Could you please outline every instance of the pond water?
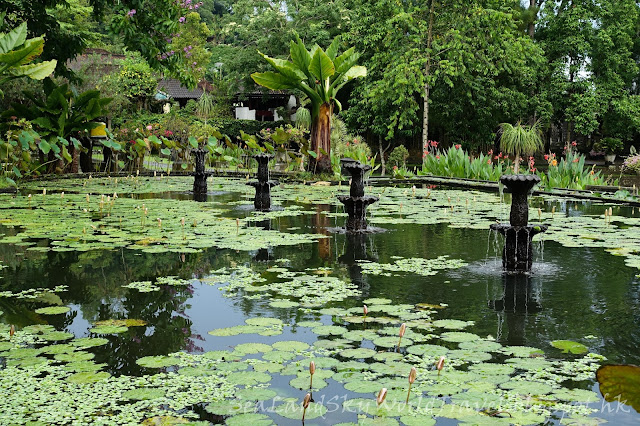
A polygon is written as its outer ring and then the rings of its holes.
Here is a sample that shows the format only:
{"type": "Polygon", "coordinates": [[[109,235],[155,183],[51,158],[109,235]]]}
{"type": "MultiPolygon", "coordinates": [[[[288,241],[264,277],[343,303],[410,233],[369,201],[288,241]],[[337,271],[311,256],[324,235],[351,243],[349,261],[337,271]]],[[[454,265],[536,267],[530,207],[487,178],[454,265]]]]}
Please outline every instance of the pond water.
{"type": "Polygon", "coordinates": [[[203,204],[190,201],[191,178],[133,178],[31,183],[20,196],[1,196],[0,236],[0,424],[87,424],[122,424],[165,421],[240,424],[300,424],[302,400],[309,389],[309,362],[317,366],[306,424],[362,423],[367,424],[596,424],[603,419],[616,424],[636,424],[640,417],[630,406],[606,402],[599,394],[594,372],[601,363],[640,364],[640,321],[638,210],[615,205],[610,220],[603,215],[608,205],[538,196],[530,201],[530,221],[550,224],[549,233],[536,237],[533,273],[526,275],[505,275],[501,269],[502,237],[487,230],[491,223],[508,218],[508,200],[489,193],[449,188],[368,188],[382,199],[370,208],[370,223],[386,232],[353,236],[329,231],[345,221],[335,197],[349,188],[289,185],[273,188],[274,203],[282,208],[269,213],[255,213],[251,207],[252,191],[243,180],[209,179],[210,197],[203,204]],[[580,344],[567,354],[550,343],[565,340],[580,344]],[[412,366],[418,370],[407,405],[408,376],[412,366]],[[390,392],[379,408],[375,397],[383,386],[390,392]],[[446,357],[442,372],[435,368],[440,356],[446,357]],[[400,324],[406,324],[406,335],[399,337],[400,324]]]}

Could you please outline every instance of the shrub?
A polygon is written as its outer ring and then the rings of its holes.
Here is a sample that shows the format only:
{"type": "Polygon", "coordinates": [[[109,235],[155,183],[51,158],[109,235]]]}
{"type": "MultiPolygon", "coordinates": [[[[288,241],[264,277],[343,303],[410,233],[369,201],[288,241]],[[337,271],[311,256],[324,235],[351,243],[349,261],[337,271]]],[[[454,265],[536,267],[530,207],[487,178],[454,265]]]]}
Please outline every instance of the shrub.
{"type": "Polygon", "coordinates": [[[395,166],[399,168],[406,165],[406,160],[409,156],[408,150],[402,145],[401,145],[394,148],[389,155],[388,162],[391,166],[395,166]]]}

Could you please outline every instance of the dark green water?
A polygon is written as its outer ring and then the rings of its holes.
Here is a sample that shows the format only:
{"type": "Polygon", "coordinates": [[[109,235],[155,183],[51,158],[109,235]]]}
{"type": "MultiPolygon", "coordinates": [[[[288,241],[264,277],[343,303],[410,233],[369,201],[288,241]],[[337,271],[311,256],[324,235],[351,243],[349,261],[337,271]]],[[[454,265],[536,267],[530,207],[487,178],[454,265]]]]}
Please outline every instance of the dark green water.
{"type": "MultiPolygon", "coordinates": [[[[43,317],[34,313],[36,305],[30,301],[0,298],[1,321],[20,326],[45,322],[74,333],[77,337],[89,335],[88,330],[95,321],[116,318],[138,318],[148,322],[149,326],[132,328],[125,334],[108,336],[109,344],[96,351],[96,362],[107,363],[109,373],[135,375],[150,373],[135,362],[139,357],[183,351],[197,353],[228,348],[240,343],[255,341],[255,336],[242,335],[221,339],[207,334],[208,330],[241,324],[245,318],[264,314],[294,324],[300,320],[320,319],[329,324],[329,317],[305,314],[295,309],[271,308],[267,301],[246,299],[241,297],[223,298],[219,290],[198,281],[211,271],[234,264],[248,265],[269,280],[275,277],[264,270],[286,257],[290,270],[330,267],[333,274],[358,284],[362,291],[362,298],[344,301],[345,306],[360,306],[366,297],[390,298],[394,303],[448,304],[438,317],[476,321],[468,331],[484,336],[492,336],[503,344],[541,347],[549,357],[561,357],[560,351],[549,346],[552,340],[565,339],[583,342],[594,352],[605,355],[611,363],[640,364],[640,297],[638,271],[624,265],[624,259],[595,248],[569,248],[553,242],[536,245],[534,270],[528,277],[502,274],[500,261],[501,239],[485,230],[451,228],[444,225],[385,225],[386,232],[355,237],[337,233],[319,242],[291,247],[278,247],[249,253],[212,249],[182,255],[174,253],[149,254],[127,249],[80,252],[32,252],[10,244],[0,245],[0,259],[6,267],[1,272],[0,290],[16,292],[33,288],[51,288],[63,284],[70,288],[61,295],[64,304],[71,307],[69,314],[43,317]],[[370,260],[382,263],[392,262],[393,256],[425,258],[434,258],[444,254],[464,260],[469,265],[460,269],[442,271],[430,277],[408,274],[400,278],[363,274],[355,260],[370,260]],[[122,288],[123,284],[173,275],[193,280],[189,287],[164,287],[158,292],[143,293],[122,288]]],[[[326,218],[320,213],[253,224],[277,229],[300,228],[299,232],[327,233],[326,228],[342,224],[342,219],[326,218]]],[[[258,338],[265,344],[292,339],[313,343],[317,336],[294,325],[284,329],[284,335],[258,338]]],[[[616,424],[636,424],[640,419],[636,413],[604,413],[596,414],[616,424]]],[[[590,212],[591,204],[556,204],[558,214],[577,215],[590,212]]],[[[214,201],[232,201],[238,199],[234,194],[212,195],[214,201]]],[[[248,215],[249,209],[236,209],[232,213],[240,217],[248,215]]],[[[354,421],[348,418],[331,417],[332,421],[354,421]]],[[[631,215],[631,211],[621,209],[618,213],[631,215]]],[[[334,392],[333,385],[322,392],[334,392]]],[[[171,193],[170,198],[184,198],[171,193]]]]}

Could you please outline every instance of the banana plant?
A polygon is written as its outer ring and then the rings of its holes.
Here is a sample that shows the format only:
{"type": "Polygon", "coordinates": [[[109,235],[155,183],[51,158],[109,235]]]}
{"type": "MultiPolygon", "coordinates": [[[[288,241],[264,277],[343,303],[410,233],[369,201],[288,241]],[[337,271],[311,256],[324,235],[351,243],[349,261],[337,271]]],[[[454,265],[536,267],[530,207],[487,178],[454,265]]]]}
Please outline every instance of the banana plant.
{"type": "Polygon", "coordinates": [[[41,137],[38,147],[50,160],[54,158],[71,162],[74,150],[82,149],[81,142],[75,137],[90,130],[98,125],[92,121],[105,114],[104,107],[112,100],[108,98],[101,98],[99,90],[91,90],[76,94],[67,84],[57,85],[49,77],[43,82],[45,100],[25,91],[26,96],[32,101],[32,105],[12,104],[12,109],[3,113],[2,117],[16,116],[30,121],[41,137]],[[72,153],[69,153],[68,146],[70,146],[72,153]]]}
{"type": "MultiPolygon", "coordinates": [[[[39,37],[27,39],[27,23],[23,23],[7,33],[0,33],[0,86],[13,79],[23,77],[27,77],[36,80],[41,80],[50,75],[56,67],[57,61],[53,60],[36,63],[30,63],[36,58],[43,53],[44,41],[43,37],[39,37]]],[[[0,13],[0,25],[4,19],[5,13],[0,13]]],[[[4,95],[0,89],[0,98],[4,95]]]]}
{"type": "Polygon", "coordinates": [[[261,73],[254,73],[250,76],[258,84],[272,90],[295,89],[302,91],[309,98],[311,105],[311,147],[310,156],[313,161],[312,169],[317,172],[331,172],[330,149],[330,140],[331,118],[335,106],[338,113],[342,107],[336,96],[339,90],[351,80],[366,76],[366,67],[356,65],[359,55],[353,47],[338,56],[339,38],[334,39],[326,51],[316,45],[309,51],[296,33],[295,40],[290,41],[290,53],[291,61],[273,58],[260,54],[275,70],[261,73]]]}

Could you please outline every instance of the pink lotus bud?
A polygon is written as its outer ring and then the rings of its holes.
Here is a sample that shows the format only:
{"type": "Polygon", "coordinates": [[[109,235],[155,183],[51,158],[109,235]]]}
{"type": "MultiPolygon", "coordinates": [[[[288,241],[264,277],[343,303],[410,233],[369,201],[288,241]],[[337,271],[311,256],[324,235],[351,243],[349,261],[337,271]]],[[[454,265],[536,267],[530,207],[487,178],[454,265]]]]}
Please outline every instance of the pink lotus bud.
{"type": "Polygon", "coordinates": [[[368,314],[368,309],[367,305],[363,305],[363,312],[365,316],[368,314]]]}
{"type": "Polygon", "coordinates": [[[445,361],[445,357],[443,356],[442,355],[436,365],[436,369],[440,372],[443,369],[445,361]]]}
{"type": "Polygon", "coordinates": [[[412,367],[408,378],[410,384],[412,384],[414,383],[417,376],[417,371],[415,367],[412,367]]]}
{"type": "Polygon", "coordinates": [[[402,323],[400,327],[399,333],[399,337],[401,338],[405,335],[406,329],[406,323],[402,323]]]}
{"type": "Polygon", "coordinates": [[[378,405],[381,405],[384,401],[386,397],[387,392],[387,388],[382,388],[377,396],[376,400],[378,405]]]}
{"type": "Polygon", "coordinates": [[[311,361],[309,367],[310,376],[311,375],[313,375],[315,373],[316,369],[315,362],[313,361],[311,361]]]}
{"type": "Polygon", "coordinates": [[[306,409],[307,409],[310,403],[311,399],[311,394],[309,393],[307,393],[304,398],[303,403],[303,408],[306,409]]]}

